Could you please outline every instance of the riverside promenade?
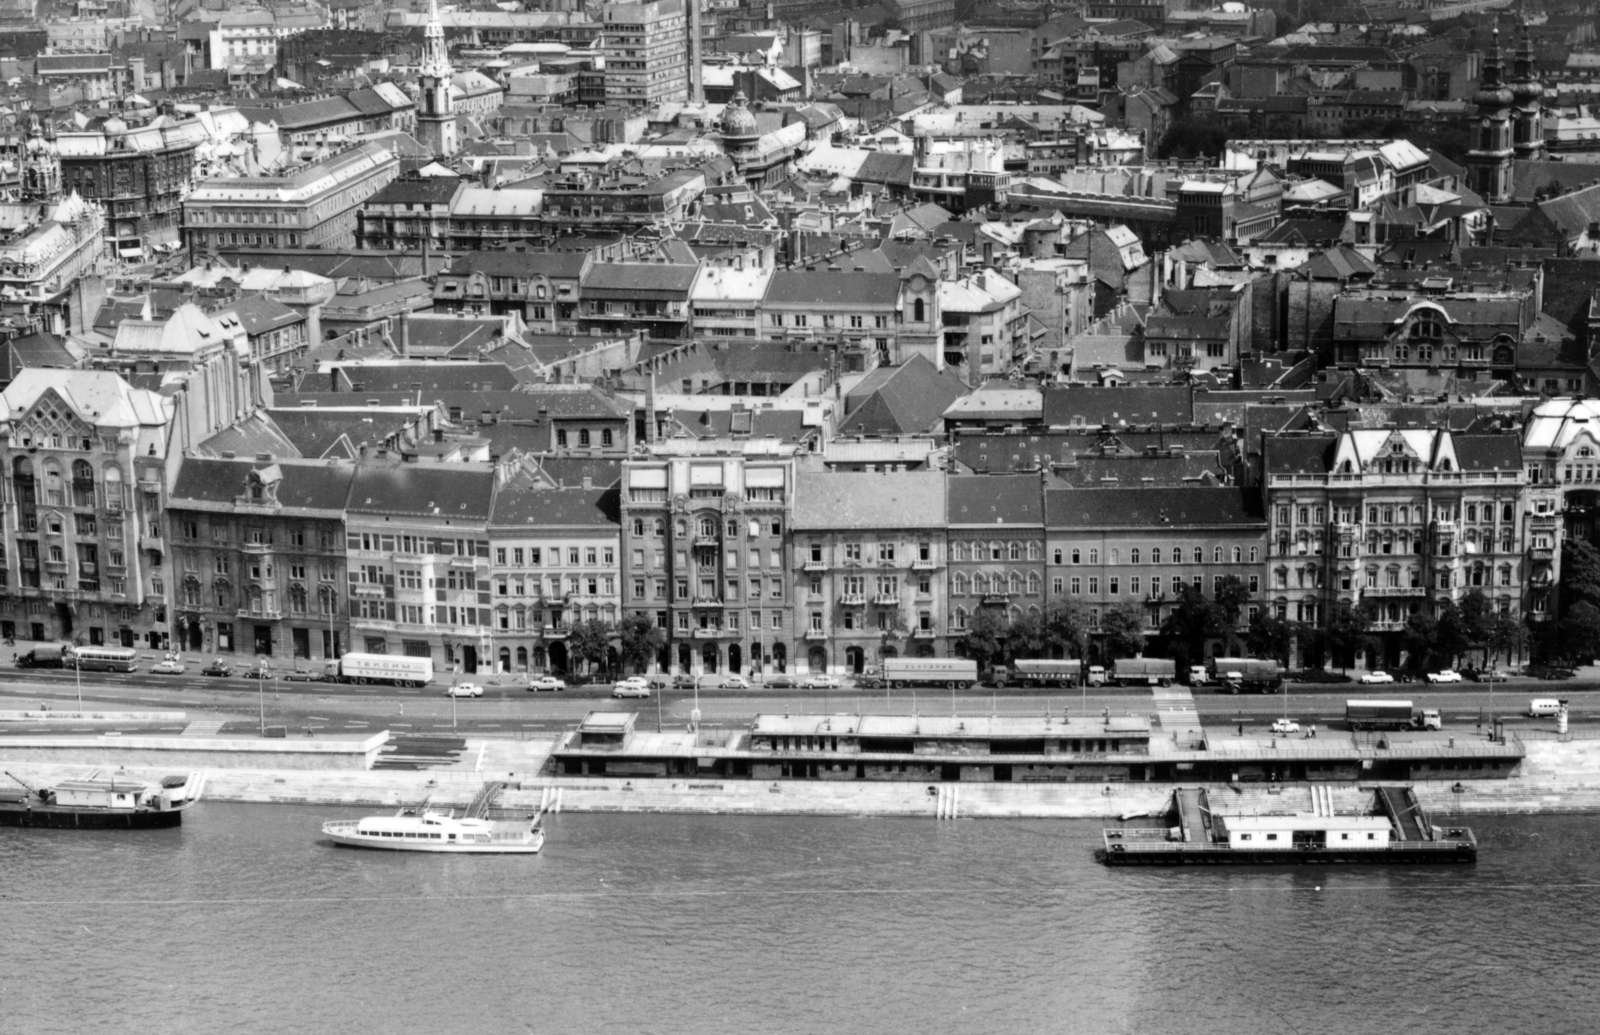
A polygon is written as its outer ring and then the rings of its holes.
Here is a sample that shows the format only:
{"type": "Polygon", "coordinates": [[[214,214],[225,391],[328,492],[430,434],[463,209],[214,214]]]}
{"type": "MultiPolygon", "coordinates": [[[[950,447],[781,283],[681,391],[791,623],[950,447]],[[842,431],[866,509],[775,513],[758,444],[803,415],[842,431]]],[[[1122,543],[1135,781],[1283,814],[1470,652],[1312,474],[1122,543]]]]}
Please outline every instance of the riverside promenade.
{"type": "MultiPolygon", "coordinates": [[[[450,757],[408,768],[372,768],[389,734],[381,732],[358,739],[323,737],[284,741],[226,737],[36,736],[0,739],[0,769],[34,785],[81,775],[86,768],[121,769],[134,776],[155,777],[198,767],[207,772],[206,799],[232,802],[313,804],[387,809],[422,803],[464,807],[487,780],[506,783],[500,801],[505,807],[554,811],[916,816],[932,818],[1110,818],[1161,811],[1177,786],[1205,786],[1214,799],[1238,808],[1277,812],[1309,809],[1310,786],[1329,787],[1335,795],[1356,794],[1384,781],[1267,781],[1236,784],[1192,781],[1003,783],[850,781],[673,777],[588,777],[556,775],[550,762],[559,738],[466,738],[450,757]]],[[[1600,812],[1600,738],[1524,740],[1522,761],[1510,776],[1495,780],[1404,780],[1430,812],[1440,815],[1600,812]]]]}

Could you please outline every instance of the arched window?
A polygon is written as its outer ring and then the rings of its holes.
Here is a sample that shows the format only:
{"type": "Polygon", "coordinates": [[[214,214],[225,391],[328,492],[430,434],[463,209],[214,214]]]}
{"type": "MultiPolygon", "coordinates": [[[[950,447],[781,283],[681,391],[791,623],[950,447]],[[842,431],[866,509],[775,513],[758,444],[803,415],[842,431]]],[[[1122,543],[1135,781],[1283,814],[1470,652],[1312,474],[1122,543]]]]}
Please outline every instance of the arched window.
{"type": "Polygon", "coordinates": [[[1074,548],[1071,552],[1071,563],[1075,565],[1080,564],[1080,550],[1074,548]]]}
{"type": "Polygon", "coordinates": [[[1513,504],[1509,503],[1505,503],[1502,507],[1501,520],[1509,522],[1514,520],[1514,515],[1513,504]]]}
{"type": "Polygon", "coordinates": [[[972,580],[973,593],[980,596],[988,592],[988,578],[983,572],[973,573],[972,580]]]}
{"type": "Polygon", "coordinates": [[[1161,562],[1162,552],[1160,547],[1151,547],[1151,564],[1160,564],[1161,562]]]}
{"type": "Polygon", "coordinates": [[[1111,548],[1109,552],[1109,563],[1114,565],[1120,563],[1121,559],[1120,548],[1111,548]]]}
{"type": "Polygon", "coordinates": [[[1140,563],[1141,553],[1140,549],[1135,547],[1130,549],[1130,563],[1136,565],[1140,563]]]}
{"type": "Polygon", "coordinates": [[[301,615],[307,611],[307,590],[302,584],[291,584],[289,592],[290,611],[301,615]]]}
{"type": "Polygon", "coordinates": [[[968,581],[967,576],[963,573],[958,572],[954,576],[952,581],[953,591],[954,595],[965,595],[968,590],[968,581]]]}
{"type": "Polygon", "coordinates": [[[920,298],[916,298],[913,304],[913,320],[919,323],[924,322],[926,318],[926,309],[924,300],[920,298]]]}
{"type": "Polygon", "coordinates": [[[1408,339],[1414,343],[1437,343],[1443,339],[1443,327],[1436,314],[1431,312],[1427,312],[1418,314],[1408,330],[1408,339]]]}
{"type": "Polygon", "coordinates": [[[36,502],[34,472],[31,460],[24,456],[19,456],[14,459],[13,466],[13,481],[17,502],[31,504],[36,502]]]}
{"type": "Polygon", "coordinates": [[[1041,580],[1039,576],[1036,572],[1030,572],[1027,577],[1027,591],[1029,595],[1038,595],[1041,590],[1041,580]]]}
{"type": "Polygon", "coordinates": [[[1091,548],[1088,552],[1088,563],[1094,565],[1099,563],[1099,552],[1097,548],[1091,548]]]}
{"type": "Polygon", "coordinates": [[[1008,584],[1008,589],[1011,594],[1020,594],[1022,586],[1021,576],[1016,572],[1012,572],[1009,577],[1008,584]]]}
{"type": "Polygon", "coordinates": [[[964,561],[966,554],[965,544],[961,542],[957,541],[951,543],[949,547],[950,559],[953,561],[964,561]]]}
{"type": "Polygon", "coordinates": [[[1011,561],[1019,561],[1021,558],[1021,544],[1014,541],[1008,545],[1008,556],[1011,561]]]}
{"type": "Polygon", "coordinates": [[[1478,508],[1476,504],[1468,504],[1466,508],[1466,521],[1476,523],[1478,514],[1478,508]]]}
{"type": "Polygon", "coordinates": [[[959,630],[964,630],[967,626],[967,619],[968,613],[964,607],[957,607],[955,611],[955,627],[959,630]]]}
{"type": "Polygon", "coordinates": [[[1038,560],[1040,556],[1041,548],[1040,544],[1034,540],[1027,543],[1027,556],[1030,561],[1038,560]]]}
{"type": "Polygon", "coordinates": [[[111,510],[121,510],[123,503],[123,493],[122,472],[116,464],[107,464],[103,473],[107,508],[111,510]]]}
{"type": "Polygon", "coordinates": [[[1223,560],[1223,548],[1220,546],[1215,546],[1213,552],[1213,563],[1221,563],[1223,560]]]}
{"type": "Polygon", "coordinates": [[[94,469],[87,460],[79,459],[72,462],[73,496],[74,506],[87,506],[91,507],[95,505],[95,492],[94,469]]]}
{"type": "Polygon", "coordinates": [[[1063,551],[1059,549],[1055,549],[1052,554],[1053,558],[1053,563],[1060,566],[1063,562],[1063,551]]]}

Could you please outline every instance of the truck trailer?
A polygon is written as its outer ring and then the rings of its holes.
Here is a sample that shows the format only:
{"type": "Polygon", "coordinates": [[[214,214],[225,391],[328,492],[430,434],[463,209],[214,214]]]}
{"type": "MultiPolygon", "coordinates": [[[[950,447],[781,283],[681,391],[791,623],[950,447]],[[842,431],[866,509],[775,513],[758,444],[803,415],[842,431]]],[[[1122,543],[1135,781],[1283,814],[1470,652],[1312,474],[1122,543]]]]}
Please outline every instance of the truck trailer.
{"type": "Polygon", "coordinates": [[[347,653],[338,659],[326,662],[323,679],[328,682],[364,684],[387,684],[408,687],[421,687],[433,679],[432,658],[360,653],[347,653]]]}
{"type": "Polygon", "coordinates": [[[1217,686],[1218,692],[1234,693],[1274,693],[1280,690],[1283,684],[1282,668],[1276,660],[1247,658],[1213,658],[1208,664],[1209,681],[1217,686]]]}
{"type": "Polygon", "coordinates": [[[883,661],[883,680],[889,687],[898,688],[929,686],[967,689],[976,684],[978,677],[977,662],[972,660],[956,658],[888,658],[883,661]]]}
{"type": "Polygon", "coordinates": [[[48,645],[34,648],[19,655],[16,662],[19,668],[63,668],[67,666],[71,650],[70,646],[60,645],[48,645]]]}
{"type": "Polygon", "coordinates": [[[1117,659],[1113,664],[1110,679],[1116,685],[1169,686],[1176,680],[1176,662],[1169,658],[1138,658],[1117,659]]]}
{"type": "Polygon", "coordinates": [[[991,680],[994,686],[1001,688],[1011,685],[1026,687],[1043,686],[1071,687],[1079,685],[1083,666],[1082,660],[1018,659],[1010,666],[996,666],[992,669],[991,680]]]}
{"type": "Polygon", "coordinates": [[[1415,709],[1411,701],[1397,700],[1351,699],[1347,701],[1346,719],[1350,729],[1357,731],[1364,730],[1442,730],[1442,718],[1438,710],[1433,708],[1415,709]]]}

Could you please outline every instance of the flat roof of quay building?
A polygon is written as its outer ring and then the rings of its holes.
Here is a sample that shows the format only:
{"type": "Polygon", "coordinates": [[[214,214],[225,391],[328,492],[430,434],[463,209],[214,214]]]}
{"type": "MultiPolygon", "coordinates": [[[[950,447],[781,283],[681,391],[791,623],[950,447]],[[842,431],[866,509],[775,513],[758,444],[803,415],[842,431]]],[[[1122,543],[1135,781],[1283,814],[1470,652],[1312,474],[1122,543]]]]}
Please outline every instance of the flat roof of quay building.
{"type": "MultiPolygon", "coordinates": [[[[770,745],[770,738],[811,737],[848,738],[848,750],[866,755],[965,753],[986,742],[992,756],[1010,755],[1006,748],[1017,741],[1116,741],[1115,751],[1095,744],[1097,757],[1137,757],[1148,762],[1330,762],[1387,758],[1426,759],[1519,760],[1526,754],[1519,741],[1493,742],[1483,737],[1446,732],[1412,732],[1378,735],[1323,730],[1315,737],[1234,736],[1231,723],[1206,728],[1197,743],[1154,729],[1150,717],[1139,715],[1054,716],[1036,715],[898,715],[795,713],[757,715],[746,729],[692,730],[685,726],[656,730],[638,729],[639,712],[593,711],[558,745],[557,754],[596,751],[646,758],[783,753],[770,745]],[[863,747],[862,741],[915,741],[913,750],[863,747]]],[[[1077,754],[1063,751],[1057,756],[1068,761],[1077,754]]]]}

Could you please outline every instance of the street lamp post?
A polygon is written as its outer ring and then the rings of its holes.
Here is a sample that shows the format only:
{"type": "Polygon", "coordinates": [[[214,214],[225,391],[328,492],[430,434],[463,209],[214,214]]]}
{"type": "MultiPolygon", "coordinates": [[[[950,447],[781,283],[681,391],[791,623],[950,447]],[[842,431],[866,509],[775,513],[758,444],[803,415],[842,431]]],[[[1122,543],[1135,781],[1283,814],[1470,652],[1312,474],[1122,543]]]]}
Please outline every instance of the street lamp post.
{"type": "Polygon", "coordinates": [[[75,674],[77,694],[77,704],[80,714],[83,710],[81,677],[81,663],[74,657],[73,664],[75,674]]]}
{"type": "Polygon", "coordinates": [[[264,705],[264,680],[266,668],[264,662],[258,662],[258,697],[260,720],[260,733],[263,738],[265,737],[264,705]]]}

